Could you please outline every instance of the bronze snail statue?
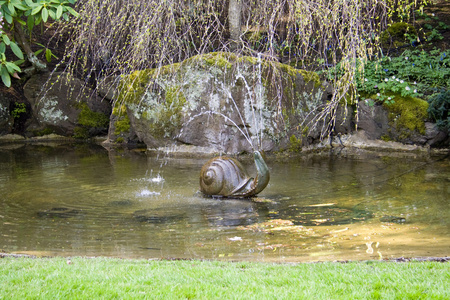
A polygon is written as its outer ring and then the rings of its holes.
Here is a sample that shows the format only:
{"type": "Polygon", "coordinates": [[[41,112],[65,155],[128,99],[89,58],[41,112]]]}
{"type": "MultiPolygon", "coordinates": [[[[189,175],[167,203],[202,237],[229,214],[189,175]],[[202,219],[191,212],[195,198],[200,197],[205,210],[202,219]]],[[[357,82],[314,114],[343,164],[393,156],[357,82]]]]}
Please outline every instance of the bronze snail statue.
{"type": "Polygon", "coordinates": [[[210,160],[202,167],[200,175],[200,189],[203,194],[211,196],[222,197],[251,197],[261,192],[268,184],[270,176],[269,170],[260,152],[256,151],[254,154],[254,161],[256,166],[257,174],[255,178],[249,176],[241,163],[235,159],[228,157],[217,157],[210,160]]]}

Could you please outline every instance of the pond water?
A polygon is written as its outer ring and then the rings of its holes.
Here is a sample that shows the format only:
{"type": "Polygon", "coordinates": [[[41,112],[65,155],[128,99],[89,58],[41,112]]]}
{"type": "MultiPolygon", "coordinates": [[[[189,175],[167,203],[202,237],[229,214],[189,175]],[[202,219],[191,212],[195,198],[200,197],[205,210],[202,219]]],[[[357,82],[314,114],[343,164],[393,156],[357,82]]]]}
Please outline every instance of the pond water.
{"type": "MultiPolygon", "coordinates": [[[[258,197],[251,200],[204,198],[199,193],[199,170],[208,159],[175,158],[168,155],[149,155],[137,151],[109,152],[98,146],[86,144],[74,144],[57,146],[33,145],[0,147],[0,252],[55,256],[107,256],[127,258],[183,258],[287,262],[329,260],[360,260],[398,257],[447,256],[450,252],[450,162],[448,158],[432,157],[417,157],[413,154],[386,157],[371,153],[350,156],[340,152],[284,160],[268,158],[271,180],[268,186],[258,197]]],[[[243,163],[253,172],[252,161],[247,159],[243,163]]]]}

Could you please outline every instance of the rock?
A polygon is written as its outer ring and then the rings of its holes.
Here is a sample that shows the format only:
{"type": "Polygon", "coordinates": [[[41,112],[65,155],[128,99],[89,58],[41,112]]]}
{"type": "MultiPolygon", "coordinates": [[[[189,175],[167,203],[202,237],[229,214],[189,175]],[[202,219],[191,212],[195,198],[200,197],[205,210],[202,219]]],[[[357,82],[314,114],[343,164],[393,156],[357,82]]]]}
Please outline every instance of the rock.
{"type": "Polygon", "coordinates": [[[13,126],[13,119],[10,112],[11,102],[9,98],[7,93],[2,93],[0,96],[0,135],[8,134],[12,132],[13,126]]]}
{"type": "Polygon", "coordinates": [[[0,141],[8,142],[23,141],[25,140],[25,137],[21,136],[22,135],[12,134],[5,134],[7,135],[0,136],[0,141]]]}
{"type": "Polygon", "coordinates": [[[360,130],[342,138],[343,142],[346,147],[352,147],[361,149],[374,150],[399,151],[425,151],[426,149],[418,145],[409,145],[398,142],[378,140],[379,139],[369,139],[366,134],[363,130],[360,130]]]}
{"type": "Polygon", "coordinates": [[[79,79],[73,78],[68,79],[65,73],[56,73],[50,78],[41,74],[32,76],[24,86],[24,92],[25,96],[31,105],[33,118],[28,125],[28,132],[32,131],[34,135],[40,135],[44,133],[54,133],[66,136],[74,136],[84,138],[102,133],[106,133],[111,108],[108,101],[103,101],[93,93],[91,89],[83,86],[83,82],[79,79]]]}
{"type": "Polygon", "coordinates": [[[388,113],[386,109],[384,109],[382,105],[378,105],[370,106],[368,101],[363,101],[358,104],[358,122],[357,126],[359,130],[363,130],[367,138],[373,140],[380,138],[388,133],[389,127],[388,113]]]}
{"type": "MultiPolygon", "coordinates": [[[[367,139],[372,140],[376,140],[381,139],[385,141],[399,142],[407,145],[434,146],[448,146],[449,142],[448,132],[441,131],[437,129],[434,123],[426,122],[428,116],[427,109],[428,105],[426,101],[416,98],[406,98],[396,97],[394,104],[386,105],[377,104],[370,106],[368,100],[358,103],[358,129],[363,131],[367,139]]],[[[400,150],[404,149],[404,146],[399,144],[390,144],[387,148],[395,149],[398,145],[400,150]]],[[[381,143],[384,149],[387,144],[381,143]]],[[[374,142],[371,146],[376,146],[374,142]]]]}
{"type": "Polygon", "coordinates": [[[426,142],[426,144],[430,146],[430,147],[441,146],[446,146],[450,145],[450,140],[449,133],[445,131],[442,131],[437,128],[435,123],[427,122],[425,122],[426,132],[425,138],[426,142]]]}
{"type": "Polygon", "coordinates": [[[118,84],[120,80],[120,77],[110,78],[112,77],[108,77],[103,79],[98,82],[97,93],[98,91],[99,96],[109,101],[112,101],[116,96],[118,84]]]}
{"type": "MultiPolygon", "coordinates": [[[[283,149],[290,145],[290,136],[299,133],[299,124],[307,118],[310,111],[326,101],[330,97],[328,86],[321,83],[317,74],[300,70],[275,62],[262,61],[252,57],[239,57],[231,53],[210,53],[190,58],[181,63],[163,67],[159,69],[137,71],[121,80],[118,96],[111,120],[109,135],[109,142],[142,141],[150,148],[156,148],[179,144],[191,145],[211,151],[231,153],[251,152],[253,146],[267,151],[283,149]]],[[[302,140],[302,136],[295,138],[302,140]]]]}

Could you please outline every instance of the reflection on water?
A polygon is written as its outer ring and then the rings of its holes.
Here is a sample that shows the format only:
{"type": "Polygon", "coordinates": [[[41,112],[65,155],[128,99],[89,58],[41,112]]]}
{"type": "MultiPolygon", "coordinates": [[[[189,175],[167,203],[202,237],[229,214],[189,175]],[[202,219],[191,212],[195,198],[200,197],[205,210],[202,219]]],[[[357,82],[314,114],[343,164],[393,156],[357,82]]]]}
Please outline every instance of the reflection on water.
{"type": "Polygon", "coordinates": [[[343,155],[325,155],[282,162],[268,161],[272,178],[268,187],[254,200],[203,198],[198,192],[199,171],[206,159],[177,159],[163,156],[151,157],[139,152],[109,153],[101,147],[83,144],[52,147],[26,145],[13,150],[0,149],[0,251],[44,255],[61,255],[112,256],[132,258],[189,258],[268,261],[294,261],[360,259],[372,259],[405,256],[448,256],[450,245],[450,166],[449,159],[402,157],[381,157],[366,153],[356,158],[348,158],[343,155]]]}

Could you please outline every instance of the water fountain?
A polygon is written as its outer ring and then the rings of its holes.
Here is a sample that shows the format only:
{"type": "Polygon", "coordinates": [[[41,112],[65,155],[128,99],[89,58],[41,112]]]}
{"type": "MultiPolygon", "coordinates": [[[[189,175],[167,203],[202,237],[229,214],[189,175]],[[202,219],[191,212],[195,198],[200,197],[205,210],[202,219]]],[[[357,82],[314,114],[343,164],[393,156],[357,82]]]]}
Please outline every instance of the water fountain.
{"type": "Polygon", "coordinates": [[[255,150],[254,157],[257,173],[256,177],[253,178],[249,176],[240,162],[235,159],[228,157],[216,157],[207,162],[202,168],[200,174],[200,188],[202,193],[215,197],[249,197],[254,196],[259,193],[268,185],[270,178],[269,170],[262,156],[261,152],[255,150]]]}

